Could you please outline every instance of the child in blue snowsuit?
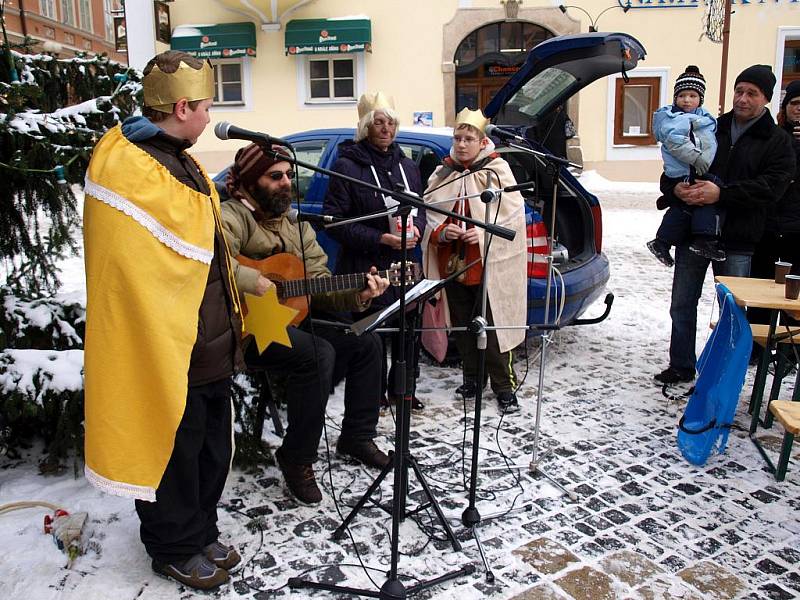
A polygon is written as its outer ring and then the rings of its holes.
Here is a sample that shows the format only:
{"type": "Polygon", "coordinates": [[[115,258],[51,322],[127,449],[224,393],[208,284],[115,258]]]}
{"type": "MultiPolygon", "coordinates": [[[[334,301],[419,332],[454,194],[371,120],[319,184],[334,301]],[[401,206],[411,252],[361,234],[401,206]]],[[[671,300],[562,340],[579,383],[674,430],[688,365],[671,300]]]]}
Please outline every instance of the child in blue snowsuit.
{"type": "MultiPolygon", "coordinates": [[[[706,178],[714,176],[707,173],[716,152],[716,119],[702,106],[705,90],[705,81],[697,66],[689,65],[684,73],[678,77],[675,84],[673,104],[661,108],[654,113],[653,128],[656,139],[662,143],[661,149],[664,162],[664,174],[671,179],[693,183],[696,177],[706,178]]],[[[719,235],[724,215],[717,204],[690,206],[680,201],[669,207],[658,230],[656,238],[647,243],[649,249],[665,266],[673,266],[674,262],[669,247],[678,245],[690,239],[689,250],[710,260],[725,261],[725,254],[720,246],[719,235]]]]}

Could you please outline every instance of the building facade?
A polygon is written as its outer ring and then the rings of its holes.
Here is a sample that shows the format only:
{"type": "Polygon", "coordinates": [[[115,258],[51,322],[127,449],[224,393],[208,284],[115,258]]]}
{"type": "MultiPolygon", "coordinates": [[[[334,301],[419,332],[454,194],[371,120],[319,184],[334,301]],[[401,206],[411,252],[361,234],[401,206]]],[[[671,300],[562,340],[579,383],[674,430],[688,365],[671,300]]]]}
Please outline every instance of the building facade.
{"type": "MultiPolygon", "coordinates": [[[[649,54],[634,71],[605,78],[585,88],[566,107],[578,133],[570,155],[614,179],[653,179],[661,171],[660,155],[650,127],[652,111],[671,102],[674,80],[688,64],[696,64],[707,79],[706,108],[718,113],[723,45],[710,39],[720,34],[725,0],[618,0],[580,0],[561,9],[560,2],[542,0],[272,0],[178,0],[170,4],[173,46],[210,59],[216,72],[217,92],[212,118],[279,136],[292,132],[323,127],[352,126],[356,123],[356,101],[363,91],[380,89],[394,97],[402,124],[451,125],[459,108],[483,106],[524,60],[526,51],[549,37],[593,30],[629,32],[643,44],[649,54]]],[[[756,62],[771,65],[779,78],[771,108],[775,113],[785,84],[800,76],[800,0],[733,0],[724,110],[731,108],[733,80],[740,70],[756,62]]],[[[199,140],[195,151],[213,172],[229,163],[237,144],[219,141],[209,131],[199,140]]]]}
{"type": "Polygon", "coordinates": [[[6,31],[11,42],[20,42],[26,35],[36,42],[35,51],[45,50],[54,52],[62,56],[70,56],[80,52],[99,54],[104,53],[114,60],[127,64],[127,54],[115,51],[114,16],[115,12],[121,12],[122,6],[121,0],[8,0],[5,4],[6,31]]]}

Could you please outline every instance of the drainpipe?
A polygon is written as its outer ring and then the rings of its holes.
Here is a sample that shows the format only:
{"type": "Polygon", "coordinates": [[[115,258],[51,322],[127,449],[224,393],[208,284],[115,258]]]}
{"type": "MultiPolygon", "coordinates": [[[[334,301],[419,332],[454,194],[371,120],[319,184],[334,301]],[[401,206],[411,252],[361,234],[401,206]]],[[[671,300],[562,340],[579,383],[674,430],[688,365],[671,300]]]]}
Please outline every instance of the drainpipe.
{"type": "Polygon", "coordinates": [[[19,10],[19,14],[21,26],[22,33],[24,37],[28,36],[26,19],[26,15],[24,5],[24,0],[18,0],[19,10]]]}

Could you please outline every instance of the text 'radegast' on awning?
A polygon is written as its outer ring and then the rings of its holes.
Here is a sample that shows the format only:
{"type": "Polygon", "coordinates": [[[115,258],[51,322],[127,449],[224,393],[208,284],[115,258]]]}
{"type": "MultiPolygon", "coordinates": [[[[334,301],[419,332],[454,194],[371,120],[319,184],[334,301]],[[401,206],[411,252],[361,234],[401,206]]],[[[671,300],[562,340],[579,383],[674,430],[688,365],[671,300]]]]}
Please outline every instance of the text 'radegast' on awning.
{"type": "Polygon", "coordinates": [[[171,49],[183,51],[199,58],[233,58],[245,56],[256,57],[256,32],[254,22],[241,22],[210,25],[182,25],[175,28],[172,34],[171,49]]]}
{"type": "Polygon", "coordinates": [[[345,18],[313,19],[298,19],[287,22],[285,33],[285,54],[327,54],[334,53],[371,52],[371,21],[367,18],[361,18],[347,17],[345,18]]]}

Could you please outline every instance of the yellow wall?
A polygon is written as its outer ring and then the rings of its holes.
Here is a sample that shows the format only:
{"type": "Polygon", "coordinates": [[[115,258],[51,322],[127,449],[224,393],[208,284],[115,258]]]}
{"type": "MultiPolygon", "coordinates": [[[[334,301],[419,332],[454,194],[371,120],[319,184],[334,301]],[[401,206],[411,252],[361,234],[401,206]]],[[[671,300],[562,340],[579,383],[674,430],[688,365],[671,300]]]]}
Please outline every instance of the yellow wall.
{"type": "MultiPolygon", "coordinates": [[[[381,89],[394,96],[402,124],[410,124],[414,111],[433,110],[434,126],[445,125],[445,91],[443,85],[443,27],[460,11],[501,8],[499,0],[313,0],[291,14],[287,19],[338,17],[352,15],[368,15],[372,23],[373,53],[365,53],[366,90],[381,89]]],[[[702,37],[705,3],[685,8],[610,10],[597,19],[599,30],[627,32],[640,40],[648,53],[642,69],[665,69],[666,85],[664,103],[671,102],[674,80],[687,64],[697,64],[707,80],[706,107],[715,115],[717,111],[722,46],[702,37]]],[[[354,104],[325,108],[303,106],[298,95],[298,57],[284,55],[284,29],[264,33],[257,24],[257,58],[252,62],[253,111],[213,110],[212,124],[226,119],[240,126],[277,135],[320,127],[354,126],[357,117],[354,104]]],[[[800,2],[770,0],[765,3],[736,4],[732,21],[726,111],[731,107],[733,80],[739,71],[754,63],[774,64],[779,26],[797,26],[800,35],[800,2]]],[[[608,126],[613,117],[613,106],[609,102],[609,88],[614,84],[610,78],[593,83],[579,95],[577,120],[584,161],[594,164],[613,161],[660,161],[656,146],[643,150],[611,146],[608,126]]],[[[178,0],[170,4],[173,27],[180,24],[246,21],[246,17],[227,10],[214,0],[178,0]]],[[[226,164],[240,143],[218,141],[209,128],[194,149],[212,171],[226,164]]],[[[589,21],[584,13],[570,8],[566,17],[560,14],[555,0],[525,0],[520,10],[538,9],[552,22],[588,31],[589,21]]],[[[614,0],[569,0],[566,4],[580,6],[595,18],[614,0]]]]}

